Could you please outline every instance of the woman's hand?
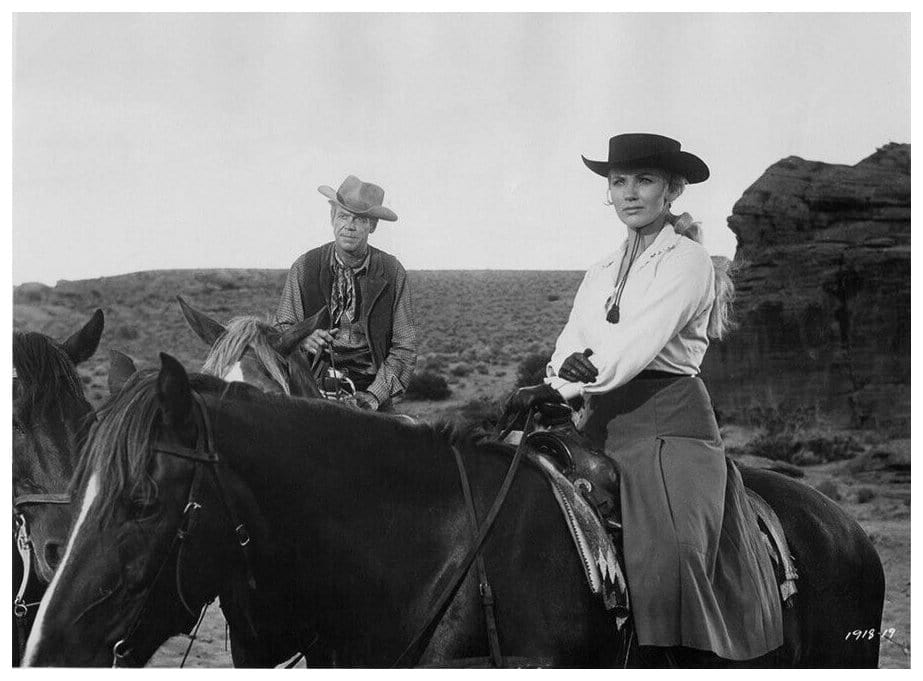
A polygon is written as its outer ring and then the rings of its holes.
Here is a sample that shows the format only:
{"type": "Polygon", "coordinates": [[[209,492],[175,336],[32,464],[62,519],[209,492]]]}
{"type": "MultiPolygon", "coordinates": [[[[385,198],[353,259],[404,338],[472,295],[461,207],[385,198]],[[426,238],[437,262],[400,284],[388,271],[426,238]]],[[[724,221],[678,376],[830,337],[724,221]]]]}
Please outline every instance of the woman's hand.
{"type": "Polygon", "coordinates": [[[328,330],[317,328],[301,342],[301,346],[308,352],[315,355],[320,352],[326,347],[334,342],[335,336],[339,329],[336,328],[328,330]]]}
{"type": "Polygon", "coordinates": [[[509,399],[506,406],[506,413],[523,413],[529,411],[534,405],[548,402],[553,403],[561,403],[565,401],[560,393],[547,384],[542,383],[535,386],[524,387],[517,390],[509,399]]]}
{"type": "Polygon", "coordinates": [[[587,348],[583,353],[575,352],[564,360],[558,373],[559,377],[567,381],[587,383],[595,381],[599,370],[588,359],[593,353],[592,349],[587,348]]]}

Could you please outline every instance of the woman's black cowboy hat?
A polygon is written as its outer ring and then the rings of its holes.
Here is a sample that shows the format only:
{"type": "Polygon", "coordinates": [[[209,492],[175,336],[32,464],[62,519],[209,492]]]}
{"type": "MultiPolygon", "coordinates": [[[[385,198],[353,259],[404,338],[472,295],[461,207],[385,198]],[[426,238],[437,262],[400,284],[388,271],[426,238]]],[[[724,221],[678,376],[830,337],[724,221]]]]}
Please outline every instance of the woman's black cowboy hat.
{"type": "Polygon", "coordinates": [[[691,184],[705,181],[709,176],[709,169],[703,161],[693,154],[681,150],[680,142],[664,136],[646,133],[630,133],[613,136],[609,142],[609,155],[607,161],[594,161],[582,156],[583,161],[590,170],[607,178],[611,168],[616,167],[625,169],[652,168],[662,169],[682,176],[691,184]]]}

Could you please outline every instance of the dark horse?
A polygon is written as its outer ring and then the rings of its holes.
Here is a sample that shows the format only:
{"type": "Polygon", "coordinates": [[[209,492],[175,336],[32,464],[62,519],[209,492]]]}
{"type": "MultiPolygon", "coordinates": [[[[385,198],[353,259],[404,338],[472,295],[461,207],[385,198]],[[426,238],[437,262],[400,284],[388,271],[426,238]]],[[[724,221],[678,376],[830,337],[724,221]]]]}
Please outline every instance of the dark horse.
{"type": "Polygon", "coordinates": [[[14,534],[13,539],[13,591],[14,595],[13,664],[17,666],[34,614],[34,610],[63,555],[71,519],[68,488],[86,431],[93,418],[93,412],[85,397],[75,366],[91,357],[97,349],[103,328],[103,313],[99,309],[84,326],[61,344],[38,332],[13,332],[13,364],[14,370],[12,412],[13,421],[12,464],[14,534]]]}
{"type": "MultiPolygon", "coordinates": [[[[476,582],[470,573],[417,655],[402,656],[433,601],[464,556],[472,535],[452,448],[460,448],[480,518],[490,506],[509,464],[510,449],[492,443],[453,439],[440,430],[323,401],[280,398],[246,385],[187,373],[175,360],[163,354],[161,371],[137,373],[100,414],[77,475],[81,509],[64,559],[42,604],[26,653],[27,664],[72,666],[144,663],[166,637],[191,626],[196,609],[216,595],[239,604],[232,627],[263,621],[266,611],[275,611],[276,662],[301,649],[311,665],[382,666],[395,664],[450,665],[489,654],[476,582]]],[[[540,471],[524,465],[482,550],[494,592],[503,655],[541,665],[606,667],[622,664],[615,621],[588,589],[566,525],[540,471]]],[[[753,472],[749,479],[781,514],[801,573],[799,604],[785,614],[785,645],[775,656],[752,663],[831,667],[877,665],[877,642],[853,642],[848,632],[879,627],[882,601],[882,567],[864,532],[836,506],[811,489],[771,472],[753,472]]]]}

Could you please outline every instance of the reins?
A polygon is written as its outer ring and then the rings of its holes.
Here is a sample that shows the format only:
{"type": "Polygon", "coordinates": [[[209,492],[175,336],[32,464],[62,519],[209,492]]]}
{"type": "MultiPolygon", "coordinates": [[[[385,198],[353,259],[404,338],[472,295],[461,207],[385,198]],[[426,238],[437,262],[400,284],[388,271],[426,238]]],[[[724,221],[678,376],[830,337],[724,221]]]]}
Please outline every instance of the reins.
{"type": "MultiPolygon", "coordinates": [[[[524,437],[517,446],[509,467],[490,509],[470,545],[464,559],[455,569],[443,590],[433,602],[422,621],[421,625],[405,649],[392,664],[392,668],[406,666],[408,660],[418,661],[430,639],[432,634],[459,588],[472,564],[480,555],[480,551],[497,518],[510,490],[513,481],[522,461],[526,447],[524,437]]],[[[458,450],[452,447],[462,481],[463,491],[467,483],[467,476],[458,450]]],[[[502,664],[498,644],[495,652],[493,641],[491,647],[491,657],[492,661],[496,658],[498,667],[502,664]]],[[[512,430],[514,418],[497,439],[502,440],[512,430]]],[[[532,411],[527,416],[524,431],[528,431],[532,423],[532,411]]],[[[465,494],[470,499],[470,487],[465,494]]],[[[492,608],[492,593],[490,599],[492,608]]]]}

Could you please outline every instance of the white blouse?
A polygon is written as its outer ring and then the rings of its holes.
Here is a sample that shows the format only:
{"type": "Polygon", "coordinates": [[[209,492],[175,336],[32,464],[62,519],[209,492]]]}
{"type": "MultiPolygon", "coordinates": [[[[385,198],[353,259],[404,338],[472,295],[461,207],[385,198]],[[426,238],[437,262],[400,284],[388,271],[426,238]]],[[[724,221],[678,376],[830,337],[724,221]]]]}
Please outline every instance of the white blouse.
{"type": "Polygon", "coordinates": [[[619,305],[620,319],[614,325],[607,321],[608,304],[616,286],[619,267],[629,243],[627,238],[616,251],[589,269],[576,293],[569,319],[557,340],[555,350],[548,366],[546,382],[568,399],[584,394],[605,393],[625,384],[643,370],[647,369],[694,375],[698,373],[709,342],[706,332],[709,315],[715,300],[713,266],[709,255],[701,244],[677,234],[668,223],[653,242],[636,260],[630,268],[619,305]],[[590,360],[599,370],[596,381],[590,383],[568,382],[556,376],[563,361],[574,352],[582,352],[588,348],[594,350],[590,360]]]}

